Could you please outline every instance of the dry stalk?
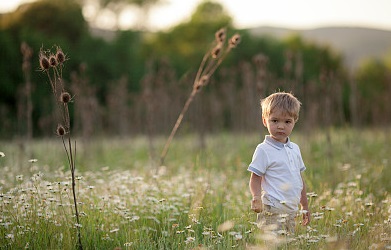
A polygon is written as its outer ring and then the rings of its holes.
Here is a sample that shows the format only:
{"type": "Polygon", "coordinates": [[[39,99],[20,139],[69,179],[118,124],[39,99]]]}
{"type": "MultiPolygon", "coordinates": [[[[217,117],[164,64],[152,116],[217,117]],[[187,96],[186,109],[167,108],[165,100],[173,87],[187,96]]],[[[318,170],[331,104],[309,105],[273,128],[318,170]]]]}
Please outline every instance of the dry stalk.
{"type": "Polygon", "coordinates": [[[201,62],[196,75],[195,79],[193,83],[193,88],[181,111],[173,128],[168,138],[161,154],[160,160],[160,164],[163,165],[164,161],[169,149],[170,144],[176,133],[182,121],[184,116],[197,93],[201,91],[202,87],[206,86],[209,82],[211,77],[218,67],[223,61],[230,51],[238,45],[240,41],[240,35],[236,34],[226,41],[226,29],[222,28],[215,33],[215,38],[212,49],[206,52],[201,62]]]}
{"type": "Polygon", "coordinates": [[[47,74],[51,87],[52,92],[58,106],[58,113],[60,120],[60,122],[57,127],[56,132],[57,136],[61,137],[63,145],[67,158],[71,172],[72,186],[72,191],[75,210],[76,223],[75,227],[77,231],[78,240],[77,245],[79,250],[83,250],[80,228],[81,226],[77,203],[75,175],[76,163],[75,164],[76,154],[76,140],[74,143],[74,148],[72,148],[71,135],[71,124],[68,105],[72,101],[72,97],[65,89],[62,74],[63,64],[67,59],[60,47],[56,47],[56,53],[54,54],[49,51],[40,50],[39,59],[41,70],[47,74]]]}
{"type": "Polygon", "coordinates": [[[33,53],[33,51],[31,47],[25,42],[24,41],[21,45],[21,52],[23,56],[23,60],[22,69],[25,79],[25,87],[24,92],[26,99],[26,113],[27,135],[27,140],[29,140],[33,137],[32,118],[33,104],[31,95],[32,91],[31,74],[31,60],[33,53]]]}

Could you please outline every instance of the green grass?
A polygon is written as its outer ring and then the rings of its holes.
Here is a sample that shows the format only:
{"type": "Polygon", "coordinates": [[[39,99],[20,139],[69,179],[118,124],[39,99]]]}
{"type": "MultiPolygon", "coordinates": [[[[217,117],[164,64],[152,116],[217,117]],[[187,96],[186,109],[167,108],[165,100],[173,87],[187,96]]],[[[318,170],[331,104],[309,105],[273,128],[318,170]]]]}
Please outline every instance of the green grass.
{"type": "MultiPolygon", "coordinates": [[[[298,217],[296,235],[290,238],[282,236],[274,237],[258,229],[254,223],[255,215],[250,209],[250,194],[248,188],[249,174],[246,169],[255,148],[263,136],[256,134],[223,134],[207,136],[204,148],[197,135],[180,136],[174,139],[165,162],[165,167],[156,165],[165,138],[157,138],[154,142],[155,152],[151,152],[147,138],[141,136],[127,139],[96,139],[87,143],[77,140],[77,195],[80,203],[82,243],[85,249],[197,249],[269,249],[273,247],[284,249],[391,249],[391,209],[390,130],[329,129],[310,133],[294,132],[291,139],[300,145],[307,168],[305,175],[313,219],[309,227],[302,227],[298,217]]],[[[77,238],[70,185],[70,174],[60,140],[36,140],[27,145],[22,143],[2,141],[0,151],[6,155],[0,159],[0,249],[76,249],[77,238]]]]}

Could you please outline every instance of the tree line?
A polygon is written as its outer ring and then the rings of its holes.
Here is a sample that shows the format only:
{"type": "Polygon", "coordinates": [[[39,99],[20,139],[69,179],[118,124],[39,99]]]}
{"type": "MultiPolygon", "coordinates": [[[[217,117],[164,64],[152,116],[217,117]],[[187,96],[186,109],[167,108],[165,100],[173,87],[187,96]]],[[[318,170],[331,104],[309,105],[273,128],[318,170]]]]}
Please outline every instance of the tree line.
{"type": "Polygon", "coordinates": [[[298,36],[292,36],[281,40],[271,37],[254,37],[246,30],[235,29],[231,18],[220,4],[207,1],[202,2],[193,13],[189,21],[183,22],[166,31],[150,32],[143,30],[117,30],[112,39],[93,36],[89,25],[83,16],[81,4],[75,1],[55,0],[43,0],[23,5],[14,12],[0,16],[0,70],[1,74],[0,89],[0,138],[52,136],[55,128],[54,101],[49,97],[47,77],[39,71],[39,51],[44,49],[49,51],[59,46],[67,57],[63,71],[63,77],[70,87],[73,103],[71,110],[73,131],[80,136],[89,137],[96,135],[128,135],[141,133],[158,134],[167,134],[171,129],[192,88],[193,81],[204,53],[208,50],[216,31],[224,27],[230,35],[238,32],[241,36],[241,43],[225,60],[213,76],[210,83],[194,101],[182,126],[182,131],[215,132],[224,130],[235,131],[255,131],[260,128],[259,99],[277,90],[293,92],[303,103],[299,126],[305,129],[332,126],[384,126],[391,121],[391,67],[386,60],[369,60],[353,73],[343,66],[343,57],[330,48],[307,41],[298,36]]]}

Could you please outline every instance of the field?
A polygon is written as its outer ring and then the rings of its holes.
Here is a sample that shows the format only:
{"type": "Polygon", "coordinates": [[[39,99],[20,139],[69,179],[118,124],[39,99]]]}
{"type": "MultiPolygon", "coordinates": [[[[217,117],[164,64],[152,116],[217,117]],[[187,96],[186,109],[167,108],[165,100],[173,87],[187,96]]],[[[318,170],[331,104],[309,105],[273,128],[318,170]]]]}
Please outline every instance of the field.
{"type": "Polygon", "coordinates": [[[259,134],[235,134],[225,133],[207,136],[203,142],[198,135],[180,135],[174,139],[163,167],[155,163],[166,138],[157,138],[151,143],[146,137],[97,139],[86,142],[77,140],[76,171],[77,177],[76,186],[81,223],[76,225],[71,190],[70,172],[60,139],[35,140],[28,143],[15,141],[0,141],[0,222],[0,249],[77,249],[77,227],[80,231],[84,249],[322,249],[391,249],[391,207],[390,130],[329,129],[315,132],[295,131],[291,139],[300,145],[307,168],[305,175],[312,219],[310,226],[302,227],[298,216],[296,234],[290,238],[283,234],[276,236],[258,228],[254,222],[256,216],[250,209],[250,195],[248,187],[249,174],[246,169],[256,145],[264,136],[259,134]]]}

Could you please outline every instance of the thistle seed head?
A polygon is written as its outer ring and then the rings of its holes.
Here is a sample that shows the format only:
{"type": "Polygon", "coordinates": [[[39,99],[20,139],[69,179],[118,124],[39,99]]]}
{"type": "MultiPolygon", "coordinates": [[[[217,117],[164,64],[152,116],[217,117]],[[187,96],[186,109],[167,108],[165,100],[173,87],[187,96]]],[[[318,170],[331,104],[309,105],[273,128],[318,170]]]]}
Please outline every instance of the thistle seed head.
{"type": "Polygon", "coordinates": [[[194,88],[196,91],[200,91],[202,87],[203,86],[199,83],[195,84],[194,88]]]}
{"type": "Polygon", "coordinates": [[[224,42],[226,38],[226,29],[224,28],[222,28],[216,32],[215,35],[216,41],[219,43],[224,43],[224,42]]]}
{"type": "Polygon", "coordinates": [[[57,47],[56,55],[55,56],[57,60],[58,63],[61,64],[66,60],[66,59],[65,55],[60,47],[57,47]]]}
{"type": "Polygon", "coordinates": [[[222,49],[220,44],[219,44],[212,50],[211,55],[213,59],[214,57],[214,59],[219,57],[221,53],[222,49]]]}
{"type": "Polygon", "coordinates": [[[42,71],[46,71],[50,68],[50,64],[49,60],[45,54],[41,51],[39,55],[39,57],[40,67],[42,71]]]}
{"type": "Polygon", "coordinates": [[[56,67],[58,63],[56,57],[54,55],[50,55],[49,60],[50,66],[52,67],[56,67]]]}
{"type": "Polygon", "coordinates": [[[71,100],[71,95],[67,92],[62,92],[60,96],[60,101],[63,103],[69,103],[71,100]]]}
{"type": "Polygon", "coordinates": [[[64,125],[63,127],[60,123],[57,127],[56,132],[57,135],[60,136],[64,136],[66,133],[66,129],[65,131],[64,125]]]}
{"type": "Polygon", "coordinates": [[[209,76],[208,75],[204,75],[196,82],[195,83],[193,87],[196,91],[200,91],[203,86],[206,86],[209,80],[209,76]]]}
{"type": "Polygon", "coordinates": [[[229,41],[229,46],[232,48],[234,48],[240,43],[241,39],[241,38],[239,34],[235,34],[229,41]]]}
{"type": "Polygon", "coordinates": [[[208,84],[206,83],[208,83],[210,78],[209,77],[208,75],[203,75],[199,81],[201,86],[204,86],[208,84]]]}

